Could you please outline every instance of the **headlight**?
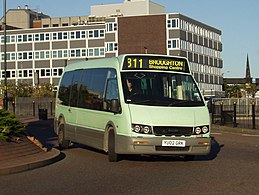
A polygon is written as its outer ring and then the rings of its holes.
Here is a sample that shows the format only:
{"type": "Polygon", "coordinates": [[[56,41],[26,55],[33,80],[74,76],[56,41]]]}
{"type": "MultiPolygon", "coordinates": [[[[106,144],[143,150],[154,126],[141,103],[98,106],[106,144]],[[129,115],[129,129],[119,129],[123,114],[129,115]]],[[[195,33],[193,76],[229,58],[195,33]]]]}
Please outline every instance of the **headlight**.
{"type": "Polygon", "coordinates": [[[196,135],[205,134],[209,132],[209,126],[205,125],[206,126],[198,126],[194,128],[194,134],[196,135]]]}
{"type": "Polygon", "coordinates": [[[150,132],[151,129],[147,126],[144,126],[143,131],[145,134],[151,133],[150,132]]]}
{"type": "Polygon", "coordinates": [[[202,132],[205,134],[208,133],[209,130],[207,126],[203,126],[202,128],[202,132]]]}
{"type": "Polygon", "coordinates": [[[141,127],[139,125],[135,125],[133,129],[133,131],[137,132],[138,133],[141,131],[141,127]]]}
{"type": "Polygon", "coordinates": [[[197,134],[197,135],[201,133],[201,128],[200,127],[196,127],[195,130],[195,134],[197,134]]]}
{"type": "Polygon", "coordinates": [[[137,133],[148,134],[152,134],[152,130],[151,126],[136,124],[132,124],[132,131],[137,133]]]}

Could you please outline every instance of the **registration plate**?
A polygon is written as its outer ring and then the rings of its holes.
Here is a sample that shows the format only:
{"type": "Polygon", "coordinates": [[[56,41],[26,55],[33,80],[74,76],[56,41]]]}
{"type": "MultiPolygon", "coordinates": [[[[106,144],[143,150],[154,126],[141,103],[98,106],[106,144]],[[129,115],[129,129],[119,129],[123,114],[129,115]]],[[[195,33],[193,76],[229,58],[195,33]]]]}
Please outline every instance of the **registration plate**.
{"type": "Polygon", "coordinates": [[[185,147],[186,143],[186,141],[184,140],[162,140],[162,146],[166,146],[179,147],[185,147]]]}

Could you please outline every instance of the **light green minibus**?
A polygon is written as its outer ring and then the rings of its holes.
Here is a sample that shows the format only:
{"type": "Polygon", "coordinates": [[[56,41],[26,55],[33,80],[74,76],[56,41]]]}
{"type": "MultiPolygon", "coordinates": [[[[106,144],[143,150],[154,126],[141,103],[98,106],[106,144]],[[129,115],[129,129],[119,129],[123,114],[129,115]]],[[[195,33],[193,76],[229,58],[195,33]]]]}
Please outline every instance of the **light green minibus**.
{"type": "Polygon", "coordinates": [[[197,155],[209,155],[211,148],[210,125],[210,119],[208,110],[200,91],[190,71],[188,60],[182,57],[146,54],[129,54],[127,55],[121,55],[117,57],[77,62],[66,66],[59,84],[56,100],[55,116],[54,123],[60,148],[68,148],[71,142],[83,144],[102,150],[108,153],[109,162],[117,162],[121,154],[127,155],[131,154],[148,155],[178,155],[190,160],[197,155]]]}

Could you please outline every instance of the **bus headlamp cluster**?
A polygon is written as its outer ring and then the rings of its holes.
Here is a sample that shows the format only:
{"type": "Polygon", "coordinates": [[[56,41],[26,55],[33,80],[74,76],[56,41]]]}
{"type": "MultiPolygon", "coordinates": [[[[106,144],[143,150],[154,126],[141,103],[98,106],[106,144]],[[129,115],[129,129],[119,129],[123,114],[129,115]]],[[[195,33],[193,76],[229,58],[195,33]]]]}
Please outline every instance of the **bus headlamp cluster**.
{"type": "Polygon", "coordinates": [[[152,134],[152,130],[151,126],[136,124],[132,124],[132,131],[137,133],[148,134],[152,134]]]}
{"type": "Polygon", "coordinates": [[[195,127],[194,132],[196,135],[203,134],[205,134],[209,132],[209,127],[207,126],[197,126],[199,127],[195,127]]]}

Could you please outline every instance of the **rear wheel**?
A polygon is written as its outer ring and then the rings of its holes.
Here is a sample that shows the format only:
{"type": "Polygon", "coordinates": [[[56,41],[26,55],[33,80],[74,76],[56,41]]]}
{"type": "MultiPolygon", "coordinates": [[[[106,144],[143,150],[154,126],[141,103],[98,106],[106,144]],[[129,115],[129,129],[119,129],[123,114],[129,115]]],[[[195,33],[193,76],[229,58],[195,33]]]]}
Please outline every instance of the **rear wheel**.
{"type": "Polygon", "coordinates": [[[58,140],[59,148],[62,149],[67,149],[69,147],[70,143],[70,141],[65,139],[65,129],[64,124],[60,124],[59,127],[58,136],[58,140]]]}
{"type": "Polygon", "coordinates": [[[117,162],[119,160],[119,156],[115,151],[115,135],[114,130],[111,126],[108,131],[109,131],[108,138],[108,158],[110,162],[117,162]]]}

